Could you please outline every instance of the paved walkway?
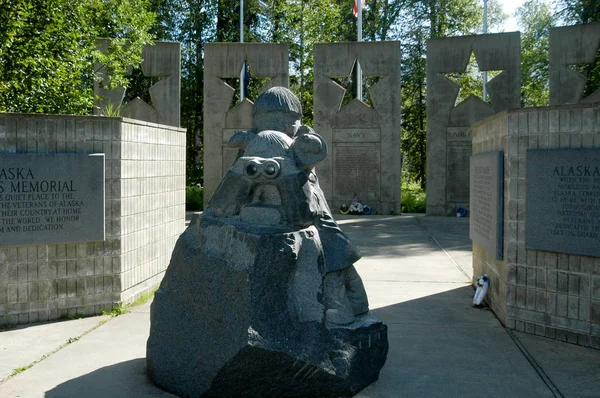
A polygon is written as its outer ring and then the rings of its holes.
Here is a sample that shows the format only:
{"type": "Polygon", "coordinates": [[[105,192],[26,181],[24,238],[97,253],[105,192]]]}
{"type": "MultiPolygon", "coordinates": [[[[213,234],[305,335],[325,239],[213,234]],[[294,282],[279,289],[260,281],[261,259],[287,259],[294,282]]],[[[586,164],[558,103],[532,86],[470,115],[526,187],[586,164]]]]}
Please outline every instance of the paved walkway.
{"type": "MultiPolygon", "coordinates": [[[[362,398],[413,397],[600,397],[600,351],[505,330],[490,311],[471,307],[473,291],[469,283],[471,276],[471,252],[467,219],[409,216],[339,217],[342,227],[364,253],[357,267],[364,280],[373,312],[388,324],[390,348],[386,364],[380,373],[380,379],[357,395],[362,398]]],[[[145,344],[149,333],[149,302],[123,315],[113,318],[99,317],[22,327],[0,332],[0,380],[10,375],[14,369],[26,366],[70,341],[67,345],[25,370],[0,384],[0,397],[142,397],[173,396],[155,387],[145,376],[145,344]]]]}

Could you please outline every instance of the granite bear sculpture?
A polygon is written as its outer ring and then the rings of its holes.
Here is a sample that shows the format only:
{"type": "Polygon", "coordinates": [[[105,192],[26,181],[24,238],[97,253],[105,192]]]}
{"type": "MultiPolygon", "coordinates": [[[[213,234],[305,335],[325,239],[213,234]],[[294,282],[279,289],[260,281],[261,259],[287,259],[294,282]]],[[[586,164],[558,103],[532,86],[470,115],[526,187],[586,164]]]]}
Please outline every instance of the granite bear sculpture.
{"type": "MultiPolygon", "coordinates": [[[[313,169],[327,154],[326,142],[309,128],[294,122],[290,131],[254,130],[237,133],[230,143],[240,149],[240,154],[221,182],[204,213],[196,216],[177,244],[170,264],[152,305],[150,337],[147,348],[148,373],[159,387],[184,397],[300,397],[351,396],[377,379],[388,350],[387,327],[369,313],[366,294],[353,264],[361,255],[333,220],[313,169]]],[[[262,95],[281,97],[281,88],[262,95]]]]}

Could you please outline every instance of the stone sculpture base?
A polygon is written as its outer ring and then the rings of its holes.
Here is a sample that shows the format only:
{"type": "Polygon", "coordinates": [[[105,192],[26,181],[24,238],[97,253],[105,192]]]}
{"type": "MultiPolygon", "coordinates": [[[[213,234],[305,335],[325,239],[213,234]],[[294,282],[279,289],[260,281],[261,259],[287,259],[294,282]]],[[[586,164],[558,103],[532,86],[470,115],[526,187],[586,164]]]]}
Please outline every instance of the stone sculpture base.
{"type": "Polygon", "coordinates": [[[346,327],[327,328],[326,324],[323,291],[323,254],[317,231],[313,226],[299,231],[261,231],[259,226],[241,223],[227,224],[222,220],[197,216],[178,242],[168,269],[151,307],[151,329],[147,347],[147,363],[150,376],[159,387],[183,397],[329,397],[352,396],[377,379],[388,352],[387,327],[369,313],[346,327]]]}

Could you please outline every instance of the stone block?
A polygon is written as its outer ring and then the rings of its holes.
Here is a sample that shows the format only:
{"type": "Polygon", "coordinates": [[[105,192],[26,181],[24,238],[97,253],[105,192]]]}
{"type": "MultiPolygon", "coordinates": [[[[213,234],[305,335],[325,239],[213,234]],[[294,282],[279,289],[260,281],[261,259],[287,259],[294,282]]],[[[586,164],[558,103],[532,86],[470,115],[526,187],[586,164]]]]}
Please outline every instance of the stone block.
{"type": "Polygon", "coordinates": [[[495,255],[500,261],[503,257],[503,225],[501,221],[504,215],[503,198],[503,152],[499,151],[475,155],[471,156],[470,167],[470,183],[471,187],[470,196],[470,238],[479,244],[489,252],[495,255]]]}
{"type": "Polygon", "coordinates": [[[535,334],[536,326],[536,324],[528,322],[525,322],[525,332],[531,334],[535,334]]]}
{"type": "Polygon", "coordinates": [[[572,331],[580,332],[585,333],[589,333],[590,329],[590,325],[589,322],[585,322],[560,316],[549,316],[550,325],[553,326],[571,330],[572,331]]]}
{"type": "Polygon", "coordinates": [[[557,256],[557,263],[558,267],[556,267],[560,270],[567,271],[569,270],[569,255],[564,253],[558,253],[557,256]]]}
{"type": "Polygon", "coordinates": [[[557,294],[556,310],[556,314],[560,317],[567,317],[568,315],[568,296],[565,294],[557,294]]]}
{"type": "Polygon", "coordinates": [[[544,313],[546,312],[546,301],[547,303],[546,296],[546,292],[538,290],[536,290],[535,306],[535,310],[539,312],[544,313]]]}
{"type": "Polygon", "coordinates": [[[589,321],[590,319],[590,308],[591,301],[588,299],[580,299],[579,302],[579,314],[578,319],[582,321],[589,321]]]}
{"type": "Polygon", "coordinates": [[[535,286],[539,289],[546,290],[546,273],[545,269],[538,269],[536,275],[536,282],[535,286]]]}
{"type": "MultiPolygon", "coordinates": [[[[143,50],[141,68],[145,77],[161,77],[149,90],[152,104],[147,103],[138,98],[122,106],[120,115],[134,119],[173,126],[180,126],[180,68],[181,52],[179,43],[155,41],[152,45],[145,46],[143,50]]],[[[95,105],[95,113],[99,115],[105,114],[109,104],[116,108],[121,106],[126,90],[120,86],[110,91],[101,87],[100,80],[94,83],[95,105]]],[[[86,134],[91,136],[83,136],[87,140],[94,138],[98,139],[104,136],[102,129],[97,127],[96,129],[85,129],[86,134]]],[[[106,39],[97,39],[98,49],[104,53],[107,49],[110,42],[106,39]]],[[[106,71],[104,67],[97,66],[101,78],[107,81],[106,71]]]]}
{"type": "Polygon", "coordinates": [[[536,309],[536,291],[533,289],[527,289],[526,296],[526,307],[528,310],[535,311],[536,309]]]}
{"type": "Polygon", "coordinates": [[[576,104],[580,102],[592,102],[597,101],[598,91],[594,92],[583,100],[582,95],[586,85],[586,78],[571,68],[572,65],[594,63],[598,47],[597,43],[600,38],[600,23],[586,24],[553,28],[549,28],[549,77],[550,105],[576,104]]]}
{"type": "MultiPolygon", "coordinates": [[[[401,169],[400,140],[401,121],[400,80],[400,64],[397,60],[400,54],[400,42],[350,42],[344,43],[317,44],[314,48],[314,109],[314,130],[320,134],[331,149],[333,156],[327,158],[317,167],[321,187],[332,208],[336,209],[350,201],[355,193],[375,210],[384,214],[400,214],[400,173],[401,169]],[[344,106],[340,106],[345,90],[332,80],[336,77],[349,76],[357,62],[360,66],[363,76],[385,76],[367,90],[373,105],[369,106],[360,98],[355,98],[344,106]]],[[[457,145],[452,153],[464,153],[463,138],[465,131],[448,132],[444,130],[443,134],[455,135],[457,145]]]]}
{"type": "Polygon", "coordinates": [[[592,276],[592,280],[591,293],[592,298],[596,300],[600,300],[600,276],[592,276]]]}
{"type": "Polygon", "coordinates": [[[545,336],[546,334],[546,328],[544,325],[536,324],[535,327],[535,334],[539,336],[545,336]]]}
{"type": "Polygon", "coordinates": [[[579,296],[580,294],[579,288],[580,284],[580,276],[575,274],[569,273],[568,276],[568,294],[574,296],[579,296]]]}
{"type": "MultiPolygon", "coordinates": [[[[428,179],[427,194],[427,215],[445,215],[459,205],[469,207],[468,198],[463,201],[451,201],[450,199],[459,188],[468,193],[469,180],[468,171],[453,174],[449,172],[460,163],[457,156],[449,157],[447,151],[453,144],[448,135],[448,128],[467,130],[474,123],[502,110],[520,107],[520,68],[519,33],[507,33],[502,34],[430,39],[427,44],[428,119],[427,128],[428,153],[427,160],[428,179]],[[488,83],[492,106],[475,97],[470,97],[455,107],[455,103],[460,87],[442,75],[446,73],[464,72],[471,52],[476,55],[480,69],[493,68],[504,72],[488,83]]],[[[516,115],[514,122],[509,112],[508,133],[518,131],[519,121],[516,115]]],[[[468,155],[463,150],[463,158],[468,155]]]]}
{"type": "Polygon", "coordinates": [[[526,303],[527,297],[527,289],[523,287],[517,287],[516,292],[516,306],[519,308],[525,308],[527,307],[526,303]]]}
{"type": "Polygon", "coordinates": [[[596,300],[592,300],[590,304],[591,304],[590,311],[590,321],[593,323],[600,324],[600,301],[596,300]]]}
{"type": "Polygon", "coordinates": [[[182,396],[351,396],[376,379],[388,351],[386,326],[368,317],[346,328],[326,327],[323,297],[323,251],[316,228],[268,234],[247,231],[239,225],[202,217],[195,220],[180,238],[160,288],[156,293],[151,309],[152,320],[147,349],[147,363],[150,376],[159,387],[182,396]]]}
{"type": "Polygon", "coordinates": [[[568,294],[568,286],[569,288],[568,279],[568,274],[564,272],[558,272],[557,277],[557,292],[560,293],[564,294],[568,294]]]}
{"type": "Polygon", "coordinates": [[[527,277],[526,283],[527,287],[532,288],[536,288],[537,272],[536,268],[528,267],[526,269],[526,279],[527,277]]]}
{"type": "Polygon", "coordinates": [[[570,296],[568,296],[568,300],[567,317],[573,319],[578,319],[579,317],[579,301],[578,297],[570,296]]]}
{"type": "Polygon", "coordinates": [[[590,346],[591,337],[589,335],[583,334],[577,334],[577,342],[576,344],[581,346],[588,347],[590,346]]]}

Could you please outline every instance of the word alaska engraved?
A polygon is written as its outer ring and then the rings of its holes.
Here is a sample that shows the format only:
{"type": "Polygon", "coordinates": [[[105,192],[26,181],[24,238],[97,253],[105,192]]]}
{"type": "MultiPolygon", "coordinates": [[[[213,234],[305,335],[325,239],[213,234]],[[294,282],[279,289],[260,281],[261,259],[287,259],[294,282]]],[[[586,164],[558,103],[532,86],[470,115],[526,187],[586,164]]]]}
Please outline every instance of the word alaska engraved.
{"type": "Polygon", "coordinates": [[[71,242],[100,241],[105,239],[104,155],[58,154],[21,154],[0,154],[0,240],[0,246],[11,246],[71,242]]]}

